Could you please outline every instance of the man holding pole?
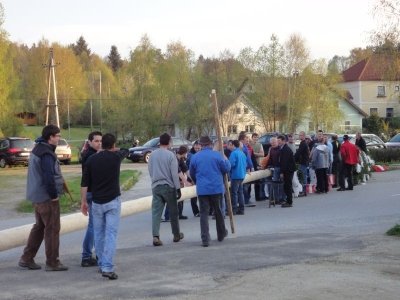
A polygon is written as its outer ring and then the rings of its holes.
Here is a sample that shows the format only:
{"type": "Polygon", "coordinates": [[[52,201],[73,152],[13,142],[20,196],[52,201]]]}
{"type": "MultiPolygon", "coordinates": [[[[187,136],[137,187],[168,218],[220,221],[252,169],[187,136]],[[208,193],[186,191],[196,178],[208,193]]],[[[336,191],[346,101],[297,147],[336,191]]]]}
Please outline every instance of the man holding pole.
{"type": "Polygon", "coordinates": [[[207,136],[202,136],[199,141],[203,149],[192,158],[190,166],[190,176],[195,183],[200,206],[200,221],[202,245],[204,247],[208,247],[210,242],[209,227],[208,219],[210,206],[212,207],[215,213],[217,234],[218,241],[223,241],[229,232],[226,229],[223,215],[219,204],[225,191],[223,177],[223,175],[229,172],[231,166],[228,159],[218,152],[212,150],[212,140],[207,136]]]}

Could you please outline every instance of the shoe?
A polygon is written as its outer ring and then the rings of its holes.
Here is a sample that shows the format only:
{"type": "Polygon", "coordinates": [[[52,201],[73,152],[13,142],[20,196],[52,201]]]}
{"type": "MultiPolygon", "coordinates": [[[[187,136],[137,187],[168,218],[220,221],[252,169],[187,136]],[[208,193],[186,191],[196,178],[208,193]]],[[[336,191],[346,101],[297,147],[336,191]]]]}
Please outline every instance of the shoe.
{"type": "Polygon", "coordinates": [[[236,215],[244,215],[244,212],[242,211],[238,211],[237,210],[236,215]]]}
{"type": "Polygon", "coordinates": [[[208,247],[209,246],[209,242],[208,241],[206,242],[202,242],[202,247],[208,247]]]}
{"type": "Polygon", "coordinates": [[[81,263],[81,267],[87,267],[98,266],[97,260],[94,258],[91,257],[87,259],[82,259],[81,263]]]}
{"type": "Polygon", "coordinates": [[[109,279],[110,280],[114,280],[118,279],[118,275],[114,272],[102,272],[102,277],[105,277],[109,279]]]}
{"type": "Polygon", "coordinates": [[[41,266],[35,263],[33,259],[31,262],[25,262],[21,260],[20,260],[18,264],[19,267],[30,270],[37,270],[41,269],[41,266]]]}
{"type": "Polygon", "coordinates": [[[184,220],[188,219],[188,217],[183,215],[181,215],[180,217],[179,215],[179,220],[184,220]]]}
{"type": "Polygon", "coordinates": [[[68,267],[63,265],[63,264],[60,263],[55,266],[46,265],[45,270],[46,271],[64,271],[68,270],[68,267]]]}
{"type": "Polygon", "coordinates": [[[288,207],[292,207],[292,204],[286,203],[284,203],[280,206],[284,208],[288,207]]]}
{"type": "Polygon", "coordinates": [[[200,217],[200,214],[198,213],[193,216],[195,217],[200,217]]]}
{"type": "Polygon", "coordinates": [[[161,240],[160,241],[159,237],[153,237],[153,246],[162,246],[163,244],[161,240]]]}
{"type": "Polygon", "coordinates": [[[338,185],[334,184],[336,185],[332,185],[332,188],[338,188],[338,185]]]}
{"type": "Polygon", "coordinates": [[[245,207],[254,207],[257,205],[255,203],[251,202],[247,203],[249,204],[245,204],[245,207]]]}
{"type": "Polygon", "coordinates": [[[353,188],[347,188],[344,190],[353,190],[353,188]]]}
{"type": "Polygon", "coordinates": [[[223,241],[226,236],[227,238],[228,232],[228,230],[225,230],[225,233],[223,237],[222,238],[218,238],[219,243],[220,242],[223,241]]]}
{"type": "Polygon", "coordinates": [[[342,188],[338,188],[337,191],[345,191],[347,189],[342,188]]]}
{"type": "Polygon", "coordinates": [[[173,239],[173,242],[178,242],[184,238],[184,234],[182,232],[180,233],[178,234],[180,235],[175,235],[173,239]]]}
{"type": "Polygon", "coordinates": [[[161,219],[161,222],[169,222],[171,220],[167,219],[161,219]]]}

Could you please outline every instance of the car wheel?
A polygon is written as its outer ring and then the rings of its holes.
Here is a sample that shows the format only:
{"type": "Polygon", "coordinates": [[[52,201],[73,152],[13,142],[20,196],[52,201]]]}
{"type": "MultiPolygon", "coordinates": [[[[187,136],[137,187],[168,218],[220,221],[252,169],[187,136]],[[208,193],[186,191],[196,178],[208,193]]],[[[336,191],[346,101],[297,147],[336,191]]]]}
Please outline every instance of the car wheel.
{"type": "Polygon", "coordinates": [[[151,152],[147,152],[144,156],[144,162],[147,163],[148,163],[150,158],[151,152]]]}
{"type": "Polygon", "coordinates": [[[0,161],[0,168],[5,168],[6,164],[6,162],[4,158],[1,158],[0,161]]]}

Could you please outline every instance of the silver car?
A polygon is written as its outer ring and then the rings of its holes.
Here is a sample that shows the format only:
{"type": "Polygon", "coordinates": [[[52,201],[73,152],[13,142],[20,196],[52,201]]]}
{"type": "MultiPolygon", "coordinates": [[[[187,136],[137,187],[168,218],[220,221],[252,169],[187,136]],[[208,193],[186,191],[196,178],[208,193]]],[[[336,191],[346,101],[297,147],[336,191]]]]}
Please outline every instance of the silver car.
{"type": "Polygon", "coordinates": [[[400,133],[398,133],[387,142],[385,144],[387,148],[400,148],[400,133]]]}

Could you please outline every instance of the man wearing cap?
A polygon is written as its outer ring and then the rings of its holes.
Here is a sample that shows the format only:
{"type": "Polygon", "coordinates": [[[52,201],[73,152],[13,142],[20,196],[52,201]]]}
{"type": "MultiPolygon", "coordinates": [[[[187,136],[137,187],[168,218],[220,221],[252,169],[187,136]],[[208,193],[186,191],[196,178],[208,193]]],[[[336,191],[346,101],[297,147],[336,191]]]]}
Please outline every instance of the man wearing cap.
{"type": "Polygon", "coordinates": [[[225,227],[224,218],[219,204],[225,192],[223,180],[223,175],[229,172],[231,167],[229,160],[220,153],[212,150],[212,140],[207,136],[202,136],[199,141],[202,146],[202,150],[192,157],[190,165],[190,176],[196,185],[196,189],[200,205],[200,221],[202,245],[204,247],[208,247],[210,242],[209,228],[208,219],[210,206],[212,207],[215,213],[217,234],[218,241],[222,241],[226,237],[228,233],[225,227]]]}
{"type": "Polygon", "coordinates": [[[343,142],[340,148],[340,152],[342,160],[342,168],[340,172],[339,183],[340,187],[337,191],[353,190],[353,175],[354,167],[359,161],[359,149],[354,144],[350,143],[348,135],[343,135],[343,142]],[[345,188],[345,176],[347,179],[348,186],[349,187],[345,188]]]}

